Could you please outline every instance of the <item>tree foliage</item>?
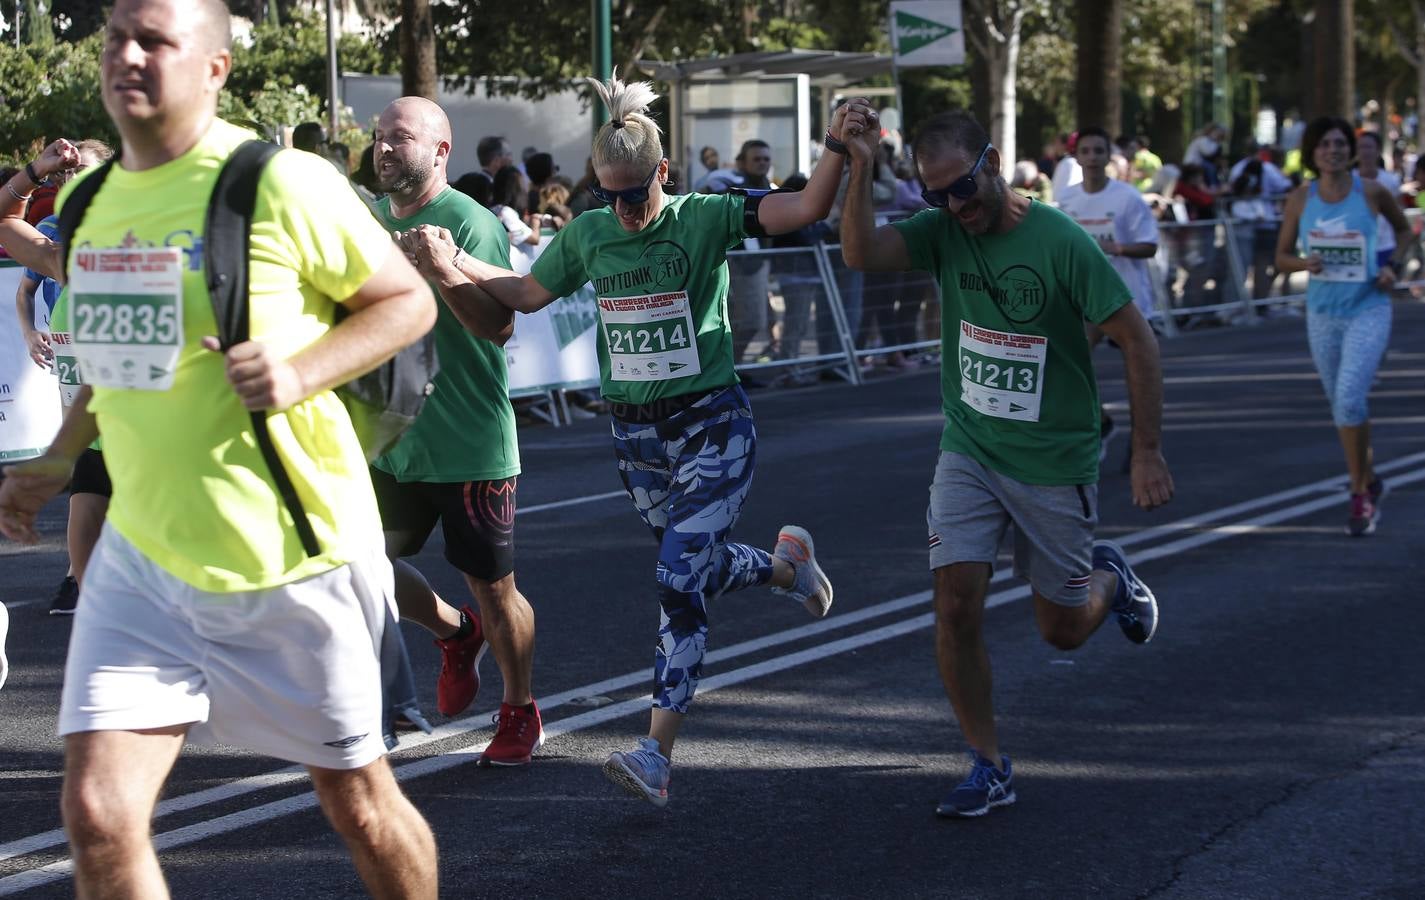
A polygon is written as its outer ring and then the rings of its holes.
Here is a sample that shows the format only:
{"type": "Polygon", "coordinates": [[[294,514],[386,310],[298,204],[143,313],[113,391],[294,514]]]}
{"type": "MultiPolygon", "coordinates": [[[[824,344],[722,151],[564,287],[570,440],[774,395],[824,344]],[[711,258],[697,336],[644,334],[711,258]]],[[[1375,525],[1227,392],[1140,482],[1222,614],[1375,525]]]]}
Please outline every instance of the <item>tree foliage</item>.
{"type": "Polygon", "coordinates": [[[0,162],[28,161],[47,141],[61,136],[94,137],[113,142],[115,135],[112,125],[98,100],[100,36],[95,35],[76,44],[61,41],[48,45],[0,46],[0,152],[0,162]]]}
{"type": "MultiPolygon", "coordinates": [[[[81,138],[96,137],[113,143],[118,138],[100,100],[100,74],[101,32],[75,42],[60,40],[49,46],[0,44],[0,162],[26,161],[48,141],[60,137],[81,138]]],[[[326,98],[326,49],[323,23],[311,12],[293,8],[283,26],[261,24],[253,29],[251,46],[235,45],[233,68],[219,103],[219,113],[224,117],[269,128],[322,119],[326,98]]],[[[357,35],[341,35],[337,50],[343,69],[370,72],[393,72],[393,62],[376,42],[357,35]]]]}
{"type": "MultiPolygon", "coordinates": [[[[855,51],[886,48],[886,0],[681,0],[677,3],[656,3],[643,0],[614,0],[612,7],[612,39],[614,64],[627,73],[639,58],[675,60],[793,47],[855,51]]],[[[440,73],[449,82],[469,76],[484,77],[491,91],[537,97],[592,73],[590,8],[588,0],[531,0],[516,9],[503,0],[461,0],[433,5],[440,73]],[[499,80],[501,76],[517,76],[521,83],[499,80]]]]}

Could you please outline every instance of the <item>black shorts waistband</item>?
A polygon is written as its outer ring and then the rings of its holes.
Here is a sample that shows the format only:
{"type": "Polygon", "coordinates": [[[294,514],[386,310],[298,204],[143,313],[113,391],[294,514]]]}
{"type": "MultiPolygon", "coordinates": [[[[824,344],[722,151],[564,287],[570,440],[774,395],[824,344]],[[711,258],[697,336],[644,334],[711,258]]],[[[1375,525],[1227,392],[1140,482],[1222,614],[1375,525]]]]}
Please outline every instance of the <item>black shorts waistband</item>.
{"type": "Polygon", "coordinates": [[[726,389],[722,387],[707,391],[692,393],[659,399],[645,404],[610,402],[609,406],[612,417],[621,421],[633,424],[652,424],[666,420],[695,405],[701,400],[726,389]]]}

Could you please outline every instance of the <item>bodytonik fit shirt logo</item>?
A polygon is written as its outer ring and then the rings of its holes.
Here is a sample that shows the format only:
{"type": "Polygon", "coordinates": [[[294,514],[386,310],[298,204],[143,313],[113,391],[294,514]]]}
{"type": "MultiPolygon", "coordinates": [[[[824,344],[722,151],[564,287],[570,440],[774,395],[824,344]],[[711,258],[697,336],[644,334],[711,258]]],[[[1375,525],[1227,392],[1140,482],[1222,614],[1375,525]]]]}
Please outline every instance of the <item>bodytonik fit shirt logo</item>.
{"type": "Polygon", "coordinates": [[[1023,324],[1033,321],[1043,312],[1047,296],[1047,288],[1041,276],[1032,268],[1022,265],[1013,265],[998,274],[995,285],[988,285],[984,278],[975,273],[959,272],[959,285],[961,290],[974,291],[990,296],[1008,320],[1016,324],[1023,324]]]}
{"type": "Polygon", "coordinates": [[[691,271],[689,257],[685,249],[675,242],[666,240],[651,243],[640,256],[638,267],[624,272],[593,279],[595,290],[602,297],[640,290],[657,292],[681,290],[685,288],[691,271]]]}

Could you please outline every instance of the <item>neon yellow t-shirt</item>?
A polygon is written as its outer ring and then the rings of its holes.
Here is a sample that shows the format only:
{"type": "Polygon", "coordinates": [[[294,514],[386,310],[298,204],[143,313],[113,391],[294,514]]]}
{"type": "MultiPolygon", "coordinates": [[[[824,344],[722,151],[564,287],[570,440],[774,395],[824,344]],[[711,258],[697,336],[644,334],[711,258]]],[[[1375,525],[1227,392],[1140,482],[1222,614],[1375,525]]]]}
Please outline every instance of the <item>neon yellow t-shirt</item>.
{"type": "MultiPolygon", "coordinates": [[[[95,386],[91,409],[97,417],[114,490],[107,521],[158,566],[200,590],[223,593],[265,589],[328,571],[379,545],[380,521],[364,456],[342,403],[328,391],[269,416],[269,429],[323,553],[308,559],[255,441],[249,415],[226,378],[222,354],[201,348],[202,337],[216,334],[216,324],[202,270],[202,234],[207,203],[219,169],[234,148],[256,135],[217,119],[199,144],[174,161],[139,173],[115,166],[90,206],[70,248],[71,287],[77,258],[87,248],[182,248],[182,340],[168,390],[142,390],[95,386]]],[[[288,358],[317,340],[331,328],[336,302],[347,299],[384,263],[392,242],[345,181],[322,157],[293,151],[274,156],[260,180],[251,243],[250,283],[251,335],[288,358]]],[[[84,325],[73,311],[76,340],[84,325]]]]}

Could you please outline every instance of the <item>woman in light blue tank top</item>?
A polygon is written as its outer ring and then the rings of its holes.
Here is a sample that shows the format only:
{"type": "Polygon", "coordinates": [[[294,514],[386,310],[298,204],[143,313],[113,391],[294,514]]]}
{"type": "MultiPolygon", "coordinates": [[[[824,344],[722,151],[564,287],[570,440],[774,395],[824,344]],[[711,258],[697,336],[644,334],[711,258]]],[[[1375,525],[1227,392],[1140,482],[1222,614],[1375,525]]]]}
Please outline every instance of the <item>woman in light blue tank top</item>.
{"type": "Polygon", "coordinates": [[[1363,181],[1350,169],[1355,155],[1355,136],[1350,124],[1340,118],[1324,117],[1311,121],[1302,138],[1302,161],[1318,177],[1295,189],[1288,199],[1277,244],[1276,265],[1279,272],[1310,272],[1307,296],[1307,321],[1309,345],[1329,401],[1344,451],[1350,480],[1351,501],[1347,529],[1354,537],[1374,532],[1385,485],[1373,469],[1367,396],[1390,336],[1391,312],[1389,293],[1396,281],[1401,251],[1407,244],[1408,224],[1389,191],[1374,181],[1363,181]],[[1378,265],[1375,248],[1378,214],[1384,216],[1397,232],[1397,252],[1387,265],[1378,265]]]}

